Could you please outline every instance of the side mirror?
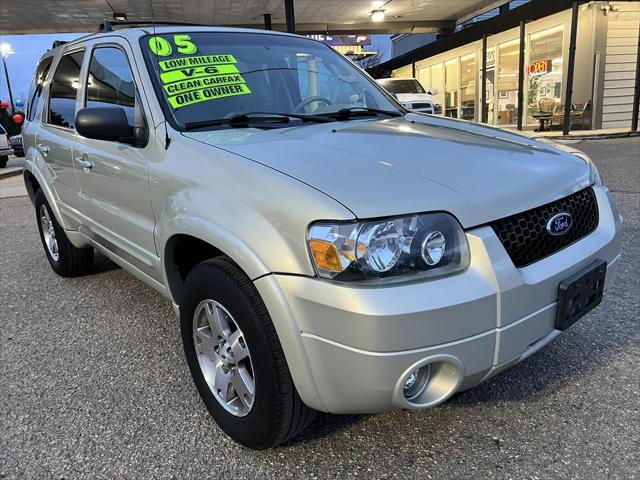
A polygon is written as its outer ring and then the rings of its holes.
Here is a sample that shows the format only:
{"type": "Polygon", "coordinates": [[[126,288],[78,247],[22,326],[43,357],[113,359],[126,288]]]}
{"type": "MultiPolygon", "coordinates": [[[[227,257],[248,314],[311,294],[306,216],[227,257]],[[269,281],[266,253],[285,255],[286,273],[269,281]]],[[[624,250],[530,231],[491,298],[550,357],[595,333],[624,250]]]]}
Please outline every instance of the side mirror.
{"type": "Polygon", "coordinates": [[[136,146],[143,146],[146,142],[145,128],[135,127],[130,125],[125,111],[122,107],[89,107],[81,109],[77,114],[75,121],[75,127],[78,133],[85,137],[98,140],[115,141],[136,146]]]}
{"type": "Polygon", "coordinates": [[[438,94],[438,92],[439,92],[437,88],[433,88],[431,89],[430,89],[428,93],[429,93],[434,96],[438,94]]]}

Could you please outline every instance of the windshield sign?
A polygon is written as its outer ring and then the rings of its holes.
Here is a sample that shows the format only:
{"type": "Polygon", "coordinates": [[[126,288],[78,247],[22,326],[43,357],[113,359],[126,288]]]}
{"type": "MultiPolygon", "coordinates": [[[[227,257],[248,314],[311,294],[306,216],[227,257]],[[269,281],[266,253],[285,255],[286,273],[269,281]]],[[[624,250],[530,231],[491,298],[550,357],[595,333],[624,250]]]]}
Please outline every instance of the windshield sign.
{"type": "Polygon", "coordinates": [[[368,77],[328,46],[309,39],[269,34],[223,32],[191,32],[178,34],[174,33],[142,37],[141,43],[156,89],[168,106],[172,123],[181,130],[184,126],[250,113],[276,114],[331,115],[345,109],[366,108],[398,112],[397,107],[368,77]]]}

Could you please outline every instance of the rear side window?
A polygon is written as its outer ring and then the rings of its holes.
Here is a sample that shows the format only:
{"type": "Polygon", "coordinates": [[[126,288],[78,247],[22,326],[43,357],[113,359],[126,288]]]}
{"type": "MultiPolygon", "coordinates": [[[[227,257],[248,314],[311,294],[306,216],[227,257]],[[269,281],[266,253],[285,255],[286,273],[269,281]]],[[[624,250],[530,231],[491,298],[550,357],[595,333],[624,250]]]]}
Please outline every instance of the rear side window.
{"type": "Polygon", "coordinates": [[[84,51],[78,51],[63,56],[57,68],[51,85],[49,105],[48,120],[50,124],[68,128],[74,128],[76,98],[79,84],[80,73],[84,51]]]}
{"type": "Polygon", "coordinates": [[[29,99],[27,110],[27,120],[32,121],[39,110],[42,103],[42,92],[44,84],[52,63],[53,57],[50,56],[44,59],[38,64],[31,89],[29,99]]]}
{"type": "Polygon", "coordinates": [[[89,68],[86,102],[86,107],[123,107],[131,124],[135,124],[135,86],[131,70],[125,53],[120,49],[113,47],[101,47],[93,50],[89,68]]]}

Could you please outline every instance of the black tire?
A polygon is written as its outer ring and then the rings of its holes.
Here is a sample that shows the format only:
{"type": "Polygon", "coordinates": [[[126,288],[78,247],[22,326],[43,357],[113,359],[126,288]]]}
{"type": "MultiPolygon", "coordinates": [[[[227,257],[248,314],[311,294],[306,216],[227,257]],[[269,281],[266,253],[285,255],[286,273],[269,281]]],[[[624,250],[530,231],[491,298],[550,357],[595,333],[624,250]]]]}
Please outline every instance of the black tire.
{"type": "Polygon", "coordinates": [[[304,404],[295,389],[276,331],[265,306],[251,280],[225,256],[204,261],[194,267],[187,277],[180,309],[182,338],[187,362],[197,388],[209,412],[224,432],[240,444],[253,449],[262,449],[274,447],[294,437],[305,429],[315,417],[315,411],[304,404]],[[202,373],[195,351],[192,326],[193,317],[199,303],[206,299],[214,300],[225,307],[243,332],[251,357],[255,379],[255,400],[249,413],[243,417],[233,416],[214,397],[202,373]]]}
{"type": "Polygon", "coordinates": [[[48,260],[53,270],[59,275],[65,277],[75,277],[85,275],[91,273],[93,265],[94,252],[92,247],[82,248],[77,248],[71,244],[63,229],[56,219],[48,202],[42,190],[37,190],[35,197],[35,202],[36,218],[42,244],[48,260]],[[58,260],[54,259],[49,250],[45,242],[40,213],[42,205],[47,209],[50,218],[53,225],[58,248],[58,260]]]}
{"type": "Polygon", "coordinates": [[[0,168],[5,168],[7,164],[8,160],[8,156],[0,156],[0,168]]]}

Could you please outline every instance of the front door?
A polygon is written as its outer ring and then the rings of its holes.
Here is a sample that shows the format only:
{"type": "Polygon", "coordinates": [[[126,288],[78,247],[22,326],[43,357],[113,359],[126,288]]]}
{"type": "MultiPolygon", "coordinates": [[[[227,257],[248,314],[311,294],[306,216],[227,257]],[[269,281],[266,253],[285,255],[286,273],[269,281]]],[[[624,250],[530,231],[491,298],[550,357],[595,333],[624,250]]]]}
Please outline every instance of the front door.
{"type": "MultiPolygon", "coordinates": [[[[120,142],[96,140],[78,136],[73,146],[75,166],[80,185],[82,202],[85,219],[81,231],[153,279],[159,280],[159,263],[155,248],[153,233],[155,223],[150,201],[148,185],[148,165],[154,149],[154,142],[149,140],[145,147],[137,147],[120,142]]],[[[136,78],[130,65],[127,45],[114,37],[113,43],[93,45],[84,82],[84,107],[124,108],[131,125],[145,125],[145,111],[136,90],[136,78]]]]}

